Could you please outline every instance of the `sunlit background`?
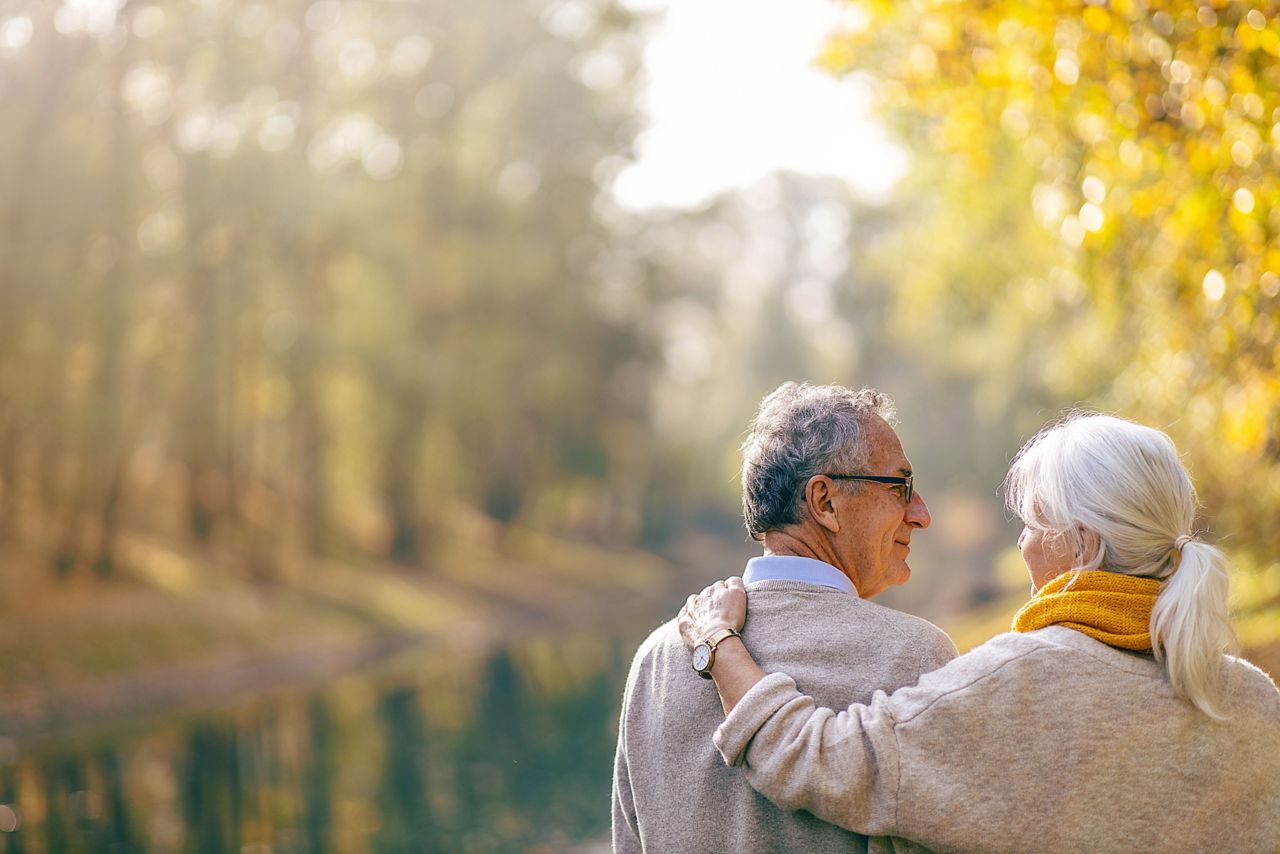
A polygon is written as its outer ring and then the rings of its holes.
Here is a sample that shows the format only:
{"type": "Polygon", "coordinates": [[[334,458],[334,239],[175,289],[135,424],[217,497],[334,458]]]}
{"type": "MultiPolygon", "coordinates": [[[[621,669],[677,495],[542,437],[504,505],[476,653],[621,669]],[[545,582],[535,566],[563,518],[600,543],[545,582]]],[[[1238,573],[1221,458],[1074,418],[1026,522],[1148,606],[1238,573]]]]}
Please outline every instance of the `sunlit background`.
{"type": "Polygon", "coordinates": [[[760,397],[787,379],[877,386],[898,400],[901,435],[935,522],[913,541],[913,579],[880,600],[938,622],[966,649],[1004,629],[1028,588],[997,489],[1012,454],[1038,428],[1071,405],[1104,408],[1170,432],[1205,501],[1201,530],[1233,556],[1238,634],[1247,657],[1280,674],[1280,12],[1227,1],[1059,4],[781,0],[374,0],[138,2],[134,0],[0,0],[0,851],[581,851],[607,848],[611,762],[621,685],[634,646],[690,593],[756,554],[739,521],[736,449],[760,397]]]}

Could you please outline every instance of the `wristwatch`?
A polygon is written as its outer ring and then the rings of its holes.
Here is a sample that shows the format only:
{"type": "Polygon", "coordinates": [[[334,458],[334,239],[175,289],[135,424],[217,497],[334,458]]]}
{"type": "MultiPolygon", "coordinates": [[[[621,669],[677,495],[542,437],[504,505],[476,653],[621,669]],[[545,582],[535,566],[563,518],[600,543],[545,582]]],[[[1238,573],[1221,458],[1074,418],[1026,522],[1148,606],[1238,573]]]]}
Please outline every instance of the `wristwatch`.
{"type": "Polygon", "coordinates": [[[740,631],[732,628],[726,627],[717,630],[695,646],[692,652],[692,669],[705,679],[711,679],[710,671],[714,664],[716,650],[719,644],[729,637],[741,637],[740,631]]]}

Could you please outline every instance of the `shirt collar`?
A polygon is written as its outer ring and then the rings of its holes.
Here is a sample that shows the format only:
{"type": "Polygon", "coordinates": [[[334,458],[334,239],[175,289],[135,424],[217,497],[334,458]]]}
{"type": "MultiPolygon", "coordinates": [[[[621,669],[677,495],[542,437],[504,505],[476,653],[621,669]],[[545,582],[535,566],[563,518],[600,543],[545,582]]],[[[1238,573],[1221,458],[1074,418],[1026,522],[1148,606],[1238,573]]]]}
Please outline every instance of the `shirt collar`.
{"type": "Polygon", "coordinates": [[[856,595],[856,589],[851,580],[833,565],[815,559],[797,556],[783,555],[766,555],[750,559],[743,574],[744,584],[762,581],[779,580],[798,581],[831,588],[856,595]]]}

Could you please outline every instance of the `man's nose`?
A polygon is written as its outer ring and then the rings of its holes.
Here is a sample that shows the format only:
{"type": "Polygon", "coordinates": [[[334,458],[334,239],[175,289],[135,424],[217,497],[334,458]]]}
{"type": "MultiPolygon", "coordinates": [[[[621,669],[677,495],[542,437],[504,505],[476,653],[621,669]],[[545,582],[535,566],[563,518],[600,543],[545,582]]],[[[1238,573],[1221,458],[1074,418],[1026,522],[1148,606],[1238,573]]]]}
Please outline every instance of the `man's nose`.
{"type": "Polygon", "coordinates": [[[932,520],[928,507],[921,494],[917,490],[908,506],[905,518],[906,523],[915,528],[926,528],[930,526],[932,520]]]}

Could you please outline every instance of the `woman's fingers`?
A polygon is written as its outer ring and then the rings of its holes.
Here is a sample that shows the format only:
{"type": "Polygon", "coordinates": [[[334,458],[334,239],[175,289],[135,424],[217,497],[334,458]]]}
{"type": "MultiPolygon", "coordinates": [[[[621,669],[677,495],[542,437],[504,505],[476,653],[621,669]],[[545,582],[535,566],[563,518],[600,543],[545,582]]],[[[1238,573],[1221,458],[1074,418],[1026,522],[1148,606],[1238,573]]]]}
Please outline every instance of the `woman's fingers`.
{"type": "Polygon", "coordinates": [[[677,620],[678,629],[686,646],[692,648],[706,636],[723,627],[741,628],[745,619],[746,596],[744,580],[736,575],[709,584],[700,593],[689,596],[680,611],[677,620]]]}
{"type": "Polygon", "coordinates": [[[679,613],[677,623],[681,637],[686,646],[691,649],[697,644],[697,621],[693,616],[697,607],[698,595],[690,595],[687,599],[685,604],[679,613]]]}

